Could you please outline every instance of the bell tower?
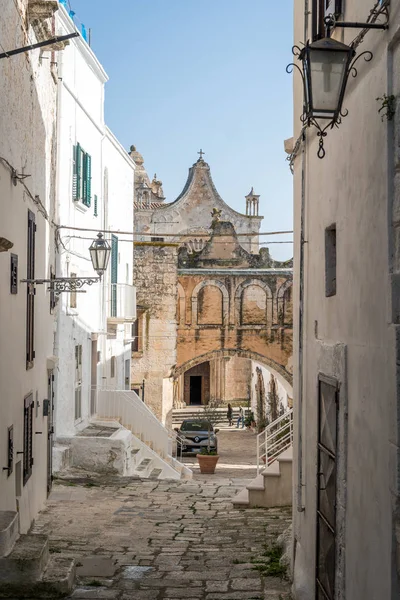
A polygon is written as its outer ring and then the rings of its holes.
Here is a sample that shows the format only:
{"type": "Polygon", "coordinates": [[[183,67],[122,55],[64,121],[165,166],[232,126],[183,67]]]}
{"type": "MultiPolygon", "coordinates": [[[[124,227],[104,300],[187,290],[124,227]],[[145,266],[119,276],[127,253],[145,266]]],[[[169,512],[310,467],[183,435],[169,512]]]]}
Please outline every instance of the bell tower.
{"type": "Polygon", "coordinates": [[[246,199],[246,215],[249,216],[259,216],[259,200],[260,196],[255,194],[252,186],[250,193],[245,197],[246,199]]]}

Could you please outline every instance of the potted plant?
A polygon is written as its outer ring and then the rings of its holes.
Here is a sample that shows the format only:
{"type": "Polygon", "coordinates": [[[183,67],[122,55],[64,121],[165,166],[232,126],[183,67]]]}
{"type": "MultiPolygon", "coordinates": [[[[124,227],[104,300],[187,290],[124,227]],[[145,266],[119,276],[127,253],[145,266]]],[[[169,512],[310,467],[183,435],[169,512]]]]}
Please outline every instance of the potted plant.
{"type": "Polygon", "coordinates": [[[254,414],[251,410],[250,412],[246,417],[244,421],[244,425],[249,429],[252,427],[255,427],[255,421],[254,414]]]}
{"type": "Polygon", "coordinates": [[[212,433],[216,434],[219,430],[214,428],[215,424],[220,420],[220,415],[218,409],[221,403],[214,401],[203,407],[201,418],[202,421],[206,421],[208,425],[208,433],[207,446],[202,449],[200,453],[196,455],[199,463],[200,471],[203,474],[214,474],[219,457],[216,449],[216,443],[214,440],[214,445],[211,444],[212,438],[212,433]]]}

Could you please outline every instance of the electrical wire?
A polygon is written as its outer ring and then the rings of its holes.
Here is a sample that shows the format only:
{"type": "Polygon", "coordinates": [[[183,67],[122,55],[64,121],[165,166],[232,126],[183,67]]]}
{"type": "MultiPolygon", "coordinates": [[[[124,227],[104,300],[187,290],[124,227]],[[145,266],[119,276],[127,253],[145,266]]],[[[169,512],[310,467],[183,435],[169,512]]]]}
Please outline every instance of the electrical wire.
{"type": "MultiPolygon", "coordinates": [[[[69,236],[64,236],[63,240],[80,239],[90,241],[94,240],[92,237],[72,235],[69,236]]],[[[261,242],[261,246],[265,245],[266,246],[273,244],[294,244],[293,240],[286,241],[277,241],[265,242],[261,242]]],[[[124,243],[128,243],[132,244],[135,240],[120,238],[118,238],[118,242],[124,243]]],[[[227,242],[218,241],[214,239],[213,243],[218,244],[225,245],[227,242]]],[[[62,239],[60,236],[60,241],[62,239]]]]}
{"type": "MultiPolygon", "coordinates": [[[[129,231],[125,231],[109,229],[89,228],[78,227],[66,225],[58,225],[54,223],[55,227],[59,230],[62,229],[67,229],[75,231],[96,232],[104,234],[109,233],[111,234],[128,235],[146,237],[163,237],[182,238],[186,238],[192,235],[183,233],[179,234],[173,233],[149,233],[129,231]]],[[[279,235],[294,234],[293,230],[289,230],[285,231],[257,232],[240,233],[236,233],[236,237],[245,237],[266,236],[279,235]]],[[[204,237],[209,238],[211,234],[209,233],[200,233],[198,234],[192,234],[196,238],[204,237]]]]}

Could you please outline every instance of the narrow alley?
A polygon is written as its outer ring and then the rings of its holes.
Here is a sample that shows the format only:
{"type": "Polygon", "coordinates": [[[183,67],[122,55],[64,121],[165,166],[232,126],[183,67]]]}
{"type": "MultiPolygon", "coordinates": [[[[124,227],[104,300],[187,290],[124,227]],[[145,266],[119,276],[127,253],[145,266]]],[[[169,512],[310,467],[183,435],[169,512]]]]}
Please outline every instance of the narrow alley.
{"type": "Polygon", "coordinates": [[[77,599],[163,600],[185,598],[192,600],[277,600],[289,598],[289,585],[275,555],[275,544],[278,536],[287,529],[291,520],[291,509],[262,509],[234,510],[230,500],[253,476],[255,435],[248,430],[220,432],[220,462],[215,475],[201,475],[195,471],[193,481],[154,481],[106,476],[83,477],[76,473],[71,477],[55,483],[46,508],[40,515],[34,527],[34,533],[48,534],[51,555],[76,558],[78,585],[70,598],[77,599]]]}

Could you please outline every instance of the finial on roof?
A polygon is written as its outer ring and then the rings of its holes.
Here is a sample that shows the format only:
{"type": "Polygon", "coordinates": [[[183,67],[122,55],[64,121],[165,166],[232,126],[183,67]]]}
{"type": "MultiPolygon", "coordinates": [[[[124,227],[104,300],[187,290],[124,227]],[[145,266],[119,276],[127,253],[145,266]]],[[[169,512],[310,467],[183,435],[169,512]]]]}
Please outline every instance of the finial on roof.
{"type": "Polygon", "coordinates": [[[133,145],[131,145],[130,148],[130,152],[134,152],[136,151],[136,147],[133,145]]]}
{"type": "Polygon", "coordinates": [[[200,149],[200,151],[198,153],[200,156],[199,160],[203,160],[203,155],[206,153],[201,150],[203,149],[200,149]]]}

